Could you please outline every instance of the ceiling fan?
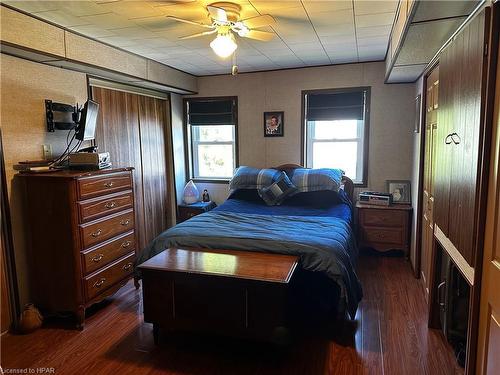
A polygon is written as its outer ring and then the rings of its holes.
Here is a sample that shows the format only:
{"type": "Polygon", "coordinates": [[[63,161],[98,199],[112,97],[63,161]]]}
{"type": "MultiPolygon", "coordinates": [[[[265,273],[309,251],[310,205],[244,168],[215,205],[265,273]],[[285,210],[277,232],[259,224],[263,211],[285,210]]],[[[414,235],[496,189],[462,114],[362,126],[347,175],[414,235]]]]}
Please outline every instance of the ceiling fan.
{"type": "Polygon", "coordinates": [[[180,39],[188,39],[217,33],[217,37],[209,45],[217,55],[223,58],[228,57],[233,54],[237,47],[234,34],[243,37],[263,41],[268,41],[272,39],[275,34],[270,32],[255,29],[267,26],[271,26],[276,23],[275,19],[268,14],[240,20],[241,5],[229,2],[216,2],[207,6],[208,16],[212,21],[211,25],[172,16],[166,17],[177,21],[199,26],[210,30],[186,36],[180,37],[180,39]]]}

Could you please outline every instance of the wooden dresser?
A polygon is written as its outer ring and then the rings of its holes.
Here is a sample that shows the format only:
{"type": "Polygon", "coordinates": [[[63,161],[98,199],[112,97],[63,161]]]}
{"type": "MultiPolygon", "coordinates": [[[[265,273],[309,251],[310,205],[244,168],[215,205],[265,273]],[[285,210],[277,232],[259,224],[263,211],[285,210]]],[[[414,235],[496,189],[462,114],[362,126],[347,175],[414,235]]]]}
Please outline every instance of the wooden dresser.
{"type": "Polygon", "coordinates": [[[136,240],[132,167],[89,172],[75,171],[64,171],[41,174],[20,174],[16,176],[24,182],[26,222],[30,235],[27,237],[29,252],[33,301],[44,313],[64,312],[69,311],[76,315],[78,327],[82,329],[85,317],[85,309],[91,305],[114,293],[132,277],[135,256],[136,240]]]}
{"type": "Polygon", "coordinates": [[[412,209],[410,205],[405,205],[401,204],[389,206],[379,206],[362,204],[358,202],[356,206],[358,213],[358,236],[361,247],[370,247],[378,251],[386,251],[395,249],[402,250],[408,255],[410,243],[410,227],[411,213],[412,209]]]}

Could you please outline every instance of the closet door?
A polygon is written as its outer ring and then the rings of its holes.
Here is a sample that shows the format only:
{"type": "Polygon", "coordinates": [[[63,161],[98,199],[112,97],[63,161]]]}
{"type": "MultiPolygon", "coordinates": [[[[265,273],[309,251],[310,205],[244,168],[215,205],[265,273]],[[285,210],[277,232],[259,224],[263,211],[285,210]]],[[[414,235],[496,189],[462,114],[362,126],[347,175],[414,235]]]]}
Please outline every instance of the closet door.
{"type": "Polygon", "coordinates": [[[138,95],[120,91],[113,90],[97,87],[92,87],[92,97],[99,105],[98,121],[96,131],[96,141],[100,151],[105,152],[109,152],[113,166],[120,167],[130,166],[135,168],[134,174],[135,208],[138,250],[142,249],[146,246],[145,231],[145,225],[143,193],[141,142],[139,126],[139,106],[138,95]]]}
{"type": "Polygon", "coordinates": [[[168,164],[165,161],[169,159],[169,155],[167,151],[167,140],[166,135],[171,133],[168,118],[168,102],[164,100],[150,97],[139,96],[139,116],[142,162],[144,205],[145,216],[146,218],[144,235],[146,242],[151,241],[169,226],[169,210],[170,204],[169,199],[169,190],[167,182],[167,176],[169,176],[168,164]]]}
{"type": "Polygon", "coordinates": [[[451,45],[456,66],[454,80],[454,90],[453,123],[449,124],[452,129],[451,142],[449,146],[451,153],[451,181],[448,237],[470,265],[474,266],[474,254],[473,247],[475,240],[475,224],[477,201],[479,190],[479,152],[482,145],[482,118],[483,76],[483,65],[485,61],[485,16],[484,11],[464,28],[451,45]]]}
{"type": "Polygon", "coordinates": [[[435,183],[435,218],[438,229],[450,240],[469,264],[473,266],[473,245],[475,241],[475,225],[478,194],[479,162],[479,152],[482,146],[482,98],[484,97],[483,76],[486,58],[484,54],[485,40],[485,10],[479,14],[461,31],[444,51],[440,59],[440,85],[437,144],[435,183]]]}
{"type": "Polygon", "coordinates": [[[453,60],[453,51],[448,48],[442,54],[440,58],[439,83],[439,106],[437,126],[435,133],[436,138],[435,143],[435,155],[433,176],[434,186],[434,221],[437,227],[447,236],[448,232],[449,204],[451,169],[451,160],[450,145],[446,144],[446,138],[451,132],[452,125],[454,122],[453,102],[454,104],[453,78],[455,67],[453,60]]]}

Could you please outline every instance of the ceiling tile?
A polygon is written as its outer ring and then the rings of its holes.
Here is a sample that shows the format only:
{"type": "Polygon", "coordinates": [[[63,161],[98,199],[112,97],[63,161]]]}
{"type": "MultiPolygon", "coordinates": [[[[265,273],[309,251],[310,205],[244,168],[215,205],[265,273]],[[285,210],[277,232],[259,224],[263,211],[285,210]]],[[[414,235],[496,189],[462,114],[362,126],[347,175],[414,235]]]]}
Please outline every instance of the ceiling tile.
{"type": "Polygon", "coordinates": [[[303,0],[304,7],[311,16],[315,14],[315,13],[328,12],[330,13],[335,11],[350,10],[352,11],[353,4],[352,0],[344,1],[339,0],[331,1],[306,0],[303,0]]]}
{"type": "Polygon", "coordinates": [[[8,0],[3,2],[7,4],[30,13],[33,13],[60,9],[60,2],[56,1],[26,1],[8,0]]]}
{"type": "Polygon", "coordinates": [[[287,1],[287,0],[280,1],[272,0],[262,1],[264,0],[251,0],[251,4],[262,14],[268,13],[274,16],[276,16],[278,12],[284,10],[282,9],[287,9],[295,7],[302,7],[300,0],[287,1]]]}
{"type": "Polygon", "coordinates": [[[123,48],[121,47],[133,46],[138,45],[138,42],[125,37],[119,36],[110,36],[108,37],[104,37],[96,38],[99,40],[105,43],[118,47],[123,48]]]}
{"type": "Polygon", "coordinates": [[[164,15],[164,12],[162,11],[162,7],[153,7],[154,2],[138,1],[129,1],[125,2],[115,2],[99,4],[98,7],[100,7],[103,12],[111,12],[118,15],[125,17],[128,19],[141,18],[145,17],[160,16],[164,15]]]}
{"type": "Polygon", "coordinates": [[[365,1],[361,0],[357,0],[353,2],[354,4],[354,10],[356,15],[360,15],[382,13],[395,13],[396,11],[399,0],[385,1],[377,0],[365,1]]]}
{"type": "Polygon", "coordinates": [[[154,33],[146,29],[139,26],[135,26],[131,27],[111,29],[109,30],[120,36],[129,38],[133,40],[138,39],[143,39],[152,38],[156,37],[154,33]]]}
{"type": "Polygon", "coordinates": [[[36,15],[64,27],[80,26],[85,25],[91,24],[91,23],[79,17],[74,16],[65,12],[62,10],[56,10],[54,11],[47,11],[36,13],[36,15]]]}
{"type": "Polygon", "coordinates": [[[124,28],[130,26],[130,22],[127,18],[111,13],[106,13],[102,14],[81,17],[82,20],[89,24],[93,24],[99,27],[109,30],[109,29],[124,28]]]}
{"type": "Polygon", "coordinates": [[[358,38],[361,37],[385,36],[386,36],[388,40],[392,25],[384,25],[382,26],[362,27],[358,27],[356,30],[356,34],[358,38]]]}
{"type": "Polygon", "coordinates": [[[387,46],[388,42],[388,41],[387,37],[382,36],[384,37],[376,37],[358,38],[357,42],[358,46],[363,46],[365,47],[381,45],[387,46]]]}
{"type": "Polygon", "coordinates": [[[315,26],[315,30],[320,37],[328,36],[347,35],[355,35],[355,27],[354,20],[350,20],[350,22],[346,23],[328,26],[315,26]]]}
{"type": "Polygon", "coordinates": [[[356,27],[368,27],[373,26],[392,25],[394,18],[394,13],[378,13],[380,14],[360,15],[355,17],[356,21],[356,27]]]}

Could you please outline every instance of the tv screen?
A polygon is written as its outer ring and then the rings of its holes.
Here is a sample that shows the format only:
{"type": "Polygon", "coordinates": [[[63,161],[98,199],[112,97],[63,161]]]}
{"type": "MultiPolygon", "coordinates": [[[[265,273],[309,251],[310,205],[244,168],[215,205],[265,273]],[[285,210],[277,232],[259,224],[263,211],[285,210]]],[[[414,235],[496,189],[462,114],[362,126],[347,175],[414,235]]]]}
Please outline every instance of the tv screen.
{"type": "Polygon", "coordinates": [[[79,123],[77,129],[75,138],[82,141],[87,140],[93,140],[95,137],[95,133],[97,121],[97,117],[99,108],[99,104],[89,99],[85,104],[81,112],[79,123]]]}

